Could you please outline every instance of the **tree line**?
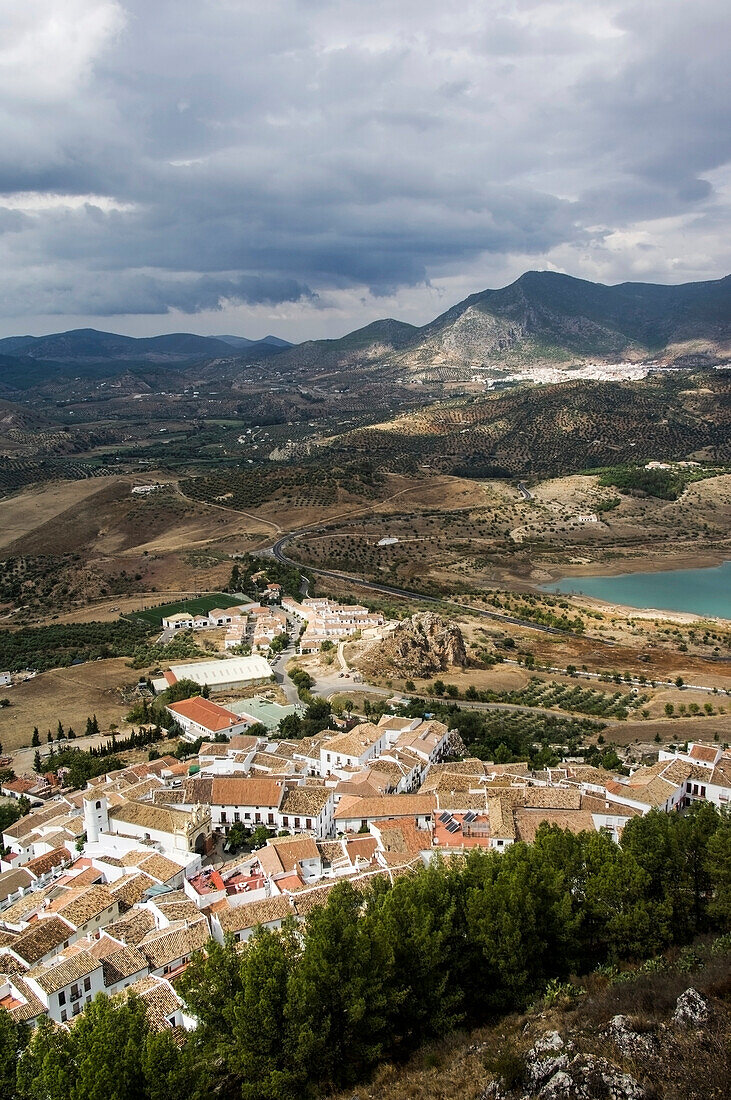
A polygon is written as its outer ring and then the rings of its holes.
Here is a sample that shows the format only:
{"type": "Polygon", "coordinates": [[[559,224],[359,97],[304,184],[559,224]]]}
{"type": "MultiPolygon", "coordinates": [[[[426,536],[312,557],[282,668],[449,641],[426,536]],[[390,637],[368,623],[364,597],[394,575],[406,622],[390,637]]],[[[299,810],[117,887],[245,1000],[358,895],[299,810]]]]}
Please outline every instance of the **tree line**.
{"type": "Polygon", "coordinates": [[[248,1100],[292,1100],[358,1084],[384,1059],[401,1059],[428,1040],[528,1005],[554,980],[587,973],[603,964],[652,958],[670,945],[689,943],[698,934],[731,928],[731,817],[701,803],[686,816],[652,813],[628,822],[619,847],[604,833],[574,833],[543,825],[532,845],[517,842],[503,854],[473,850],[463,859],[434,863],[392,883],[380,878],[362,892],[346,881],[334,886],[325,904],[312,910],[303,928],[288,923],[278,932],[260,930],[244,948],[210,942],[206,953],[197,955],[176,985],[200,1024],[175,1051],[168,1036],[152,1036],[134,1002],[118,1007],[100,997],[69,1032],[41,1027],[17,1059],[25,1038],[4,1024],[2,1077],[8,1100],[102,1099],[199,1100],[211,1095],[248,1100]]]}

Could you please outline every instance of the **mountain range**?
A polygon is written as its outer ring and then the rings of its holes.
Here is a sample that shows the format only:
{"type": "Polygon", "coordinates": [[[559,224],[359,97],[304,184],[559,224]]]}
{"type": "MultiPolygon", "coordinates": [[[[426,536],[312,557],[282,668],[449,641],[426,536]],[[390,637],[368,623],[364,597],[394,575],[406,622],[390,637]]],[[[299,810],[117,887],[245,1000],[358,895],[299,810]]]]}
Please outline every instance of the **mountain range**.
{"type": "Polygon", "coordinates": [[[211,336],[177,333],[138,339],[86,328],[39,337],[22,336],[0,339],[0,377],[11,378],[15,371],[51,375],[55,369],[74,367],[111,373],[114,367],[172,365],[182,369],[218,360],[257,361],[276,355],[277,372],[322,376],[345,369],[374,367],[387,374],[439,377],[439,372],[514,369],[531,365],[577,365],[588,362],[657,362],[694,367],[727,363],[731,357],[731,275],[719,280],[676,285],[629,283],[607,286],[548,271],[529,271],[507,287],[475,293],[420,328],[394,319],[380,319],[339,339],[308,341],[294,346],[273,335],[257,341],[231,335],[211,336]]]}
{"type": "Polygon", "coordinates": [[[0,339],[0,355],[22,359],[47,360],[61,363],[78,362],[127,361],[158,363],[186,363],[219,357],[231,357],[233,349],[237,351],[243,349],[275,353],[291,346],[288,342],[270,335],[257,342],[240,336],[207,337],[188,333],[175,333],[146,338],[136,338],[90,329],[78,329],[39,337],[19,336],[0,339]]]}
{"type": "Polygon", "coordinates": [[[719,280],[672,286],[636,283],[607,286],[552,272],[528,272],[509,286],[472,295],[420,328],[392,319],[377,321],[338,340],[308,342],[290,348],[277,359],[277,370],[285,371],[287,366],[333,368],[369,363],[387,364],[405,374],[444,370],[523,368],[528,365],[572,365],[591,361],[604,362],[657,360],[664,363],[693,366],[717,365],[731,358],[731,275],[719,280]]]}

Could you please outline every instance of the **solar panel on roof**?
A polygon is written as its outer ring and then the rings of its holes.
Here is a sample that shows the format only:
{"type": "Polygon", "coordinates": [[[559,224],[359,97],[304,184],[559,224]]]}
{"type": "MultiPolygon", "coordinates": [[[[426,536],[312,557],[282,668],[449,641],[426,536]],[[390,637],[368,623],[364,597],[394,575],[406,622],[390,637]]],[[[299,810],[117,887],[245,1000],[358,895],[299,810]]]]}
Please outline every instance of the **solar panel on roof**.
{"type": "Polygon", "coordinates": [[[443,823],[448,823],[452,820],[452,816],[449,812],[444,812],[440,815],[439,820],[443,823]]]}
{"type": "Polygon", "coordinates": [[[451,824],[447,825],[447,831],[451,834],[459,831],[460,827],[458,823],[452,820],[451,824]]]}
{"type": "Polygon", "coordinates": [[[468,811],[464,816],[463,822],[470,823],[476,819],[476,813],[472,811],[468,811]]]}

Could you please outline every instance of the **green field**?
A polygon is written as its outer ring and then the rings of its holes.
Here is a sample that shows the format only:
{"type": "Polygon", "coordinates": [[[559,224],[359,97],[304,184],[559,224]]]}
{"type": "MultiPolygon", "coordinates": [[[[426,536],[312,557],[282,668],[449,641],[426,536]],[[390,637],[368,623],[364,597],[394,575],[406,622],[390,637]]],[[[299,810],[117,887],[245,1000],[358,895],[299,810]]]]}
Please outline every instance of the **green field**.
{"type": "Polygon", "coordinates": [[[218,592],[187,600],[162,605],[137,612],[129,613],[129,618],[141,620],[153,626],[161,626],[161,619],[180,612],[186,612],[192,614],[206,614],[215,608],[226,608],[250,601],[252,599],[241,594],[233,595],[218,592]]]}

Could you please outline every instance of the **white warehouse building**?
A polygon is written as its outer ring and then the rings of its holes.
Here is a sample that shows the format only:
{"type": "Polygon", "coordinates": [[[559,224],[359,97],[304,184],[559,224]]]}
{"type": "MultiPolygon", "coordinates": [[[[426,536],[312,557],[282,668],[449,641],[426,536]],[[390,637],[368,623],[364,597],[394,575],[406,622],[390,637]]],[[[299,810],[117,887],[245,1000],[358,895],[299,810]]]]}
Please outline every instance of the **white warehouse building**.
{"type": "Polygon", "coordinates": [[[219,691],[231,691],[270,682],[273,677],[271,667],[265,658],[259,655],[253,655],[227,659],[197,662],[187,664],[173,665],[163,677],[153,681],[154,690],[159,693],[183,679],[191,680],[202,686],[208,686],[212,692],[219,691]]]}

